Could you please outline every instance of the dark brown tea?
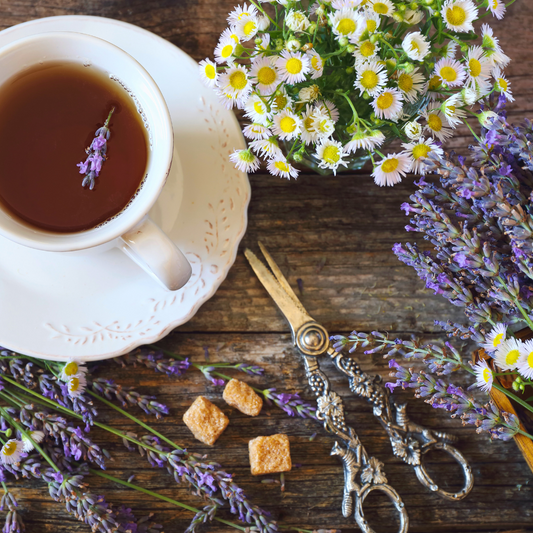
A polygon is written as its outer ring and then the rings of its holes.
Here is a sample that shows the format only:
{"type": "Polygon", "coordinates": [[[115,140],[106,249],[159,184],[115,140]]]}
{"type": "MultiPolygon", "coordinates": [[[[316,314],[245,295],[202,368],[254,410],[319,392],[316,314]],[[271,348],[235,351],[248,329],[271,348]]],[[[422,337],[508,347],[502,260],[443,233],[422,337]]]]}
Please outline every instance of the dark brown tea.
{"type": "Polygon", "coordinates": [[[0,199],[5,208],[27,223],[41,229],[57,232],[77,232],[93,228],[121,211],[134,195],[145,175],[148,155],[148,145],[145,127],[132,99],[120,85],[98,70],[73,63],[44,63],[8,81],[0,89],[0,199]],[[85,150],[91,143],[98,128],[102,126],[113,106],[116,107],[109,124],[110,138],[107,144],[107,159],[103,164],[93,190],[82,186],[83,176],[76,165],[88,158],[85,150]]]}

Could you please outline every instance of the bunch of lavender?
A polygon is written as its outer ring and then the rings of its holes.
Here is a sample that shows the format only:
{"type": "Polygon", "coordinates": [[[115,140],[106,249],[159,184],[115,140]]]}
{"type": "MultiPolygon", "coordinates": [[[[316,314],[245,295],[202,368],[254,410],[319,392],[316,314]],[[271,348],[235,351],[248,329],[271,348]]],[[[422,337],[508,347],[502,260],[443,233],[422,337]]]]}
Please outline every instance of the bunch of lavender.
{"type": "Polygon", "coordinates": [[[401,368],[395,361],[391,361],[397,381],[388,387],[402,386],[415,389],[418,396],[426,398],[434,407],[443,408],[499,438],[506,439],[518,432],[533,437],[521,430],[515,416],[498,411],[494,405],[481,403],[461,388],[445,382],[442,378],[458,368],[475,375],[477,387],[488,393],[495,387],[533,413],[532,398],[522,398],[527,385],[533,385],[533,341],[522,342],[521,338],[533,336],[533,176],[532,123],[528,120],[516,128],[506,121],[505,96],[501,94],[497,102],[489,101],[478,117],[483,129],[476,145],[471,147],[473,163],[467,167],[465,158],[447,155],[430,154],[425,163],[426,172],[439,175],[439,180],[419,179],[418,189],[401,208],[412,217],[406,231],[420,232],[432,246],[432,250],[420,250],[416,244],[395,244],[393,250],[400,260],[413,267],[428,287],[446,298],[454,305],[464,308],[469,324],[437,323],[452,337],[474,341],[484,350],[478,363],[474,366],[465,363],[457,350],[448,342],[444,346],[424,345],[418,341],[389,340],[386,335],[376,332],[369,335],[354,332],[349,338],[337,337],[337,346],[365,347],[367,353],[385,352],[387,357],[397,354],[410,358],[419,358],[425,365],[426,371],[401,368]],[[503,375],[510,379],[516,394],[501,386],[494,378],[503,375]],[[527,333],[522,332],[517,336],[515,332],[525,327],[527,333]]]}

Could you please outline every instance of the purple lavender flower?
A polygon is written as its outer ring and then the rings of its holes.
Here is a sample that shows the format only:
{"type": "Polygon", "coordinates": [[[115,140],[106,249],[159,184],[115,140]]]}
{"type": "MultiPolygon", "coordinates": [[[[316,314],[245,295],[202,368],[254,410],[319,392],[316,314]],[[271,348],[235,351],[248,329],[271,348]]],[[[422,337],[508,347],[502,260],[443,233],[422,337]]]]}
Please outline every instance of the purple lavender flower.
{"type": "Polygon", "coordinates": [[[99,176],[103,163],[106,159],[107,145],[110,136],[109,123],[115,108],[113,107],[109,113],[104,125],[95,131],[95,137],[86,151],[88,155],[87,159],[77,164],[80,174],[84,174],[85,176],[82,182],[82,187],[88,186],[91,191],[94,187],[95,183],[95,178],[99,176]]]}
{"type": "Polygon", "coordinates": [[[298,393],[277,393],[275,388],[263,390],[263,393],[267,403],[273,403],[285,412],[290,416],[299,416],[303,418],[311,418],[316,419],[316,408],[310,404],[301,399],[298,393]]]}

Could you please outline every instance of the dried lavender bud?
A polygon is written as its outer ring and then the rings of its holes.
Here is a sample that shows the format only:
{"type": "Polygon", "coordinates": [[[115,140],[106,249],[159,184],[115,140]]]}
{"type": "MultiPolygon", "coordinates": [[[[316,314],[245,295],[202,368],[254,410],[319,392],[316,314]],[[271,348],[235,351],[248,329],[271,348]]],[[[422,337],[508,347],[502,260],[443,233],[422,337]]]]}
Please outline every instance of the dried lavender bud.
{"type": "Polygon", "coordinates": [[[166,358],[162,353],[144,348],[139,348],[134,351],[114,360],[119,364],[130,364],[135,365],[140,364],[154,370],[154,371],[164,373],[170,376],[178,376],[183,374],[190,368],[190,363],[188,359],[181,360],[173,358],[166,358]]]}
{"type": "Polygon", "coordinates": [[[316,408],[301,399],[298,393],[290,394],[292,393],[277,393],[275,388],[273,388],[262,391],[265,398],[269,404],[273,403],[278,407],[284,411],[290,416],[299,416],[303,418],[311,418],[316,419],[316,408]]]}

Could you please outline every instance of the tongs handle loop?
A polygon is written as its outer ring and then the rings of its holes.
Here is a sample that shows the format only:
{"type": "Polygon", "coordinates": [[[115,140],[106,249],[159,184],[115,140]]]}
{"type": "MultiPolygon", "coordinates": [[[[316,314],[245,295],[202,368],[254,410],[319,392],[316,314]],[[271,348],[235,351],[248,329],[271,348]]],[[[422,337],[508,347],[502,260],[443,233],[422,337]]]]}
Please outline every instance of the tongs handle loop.
{"type": "Polygon", "coordinates": [[[460,451],[446,442],[438,441],[429,443],[423,446],[421,450],[422,454],[420,464],[415,466],[415,472],[420,483],[447,500],[456,501],[463,499],[469,493],[473,487],[474,480],[471,468],[460,451]],[[454,493],[446,491],[438,486],[429,475],[425,467],[423,460],[424,454],[436,450],[441,450],[447,453],[455,459],[462,469],[465,483],[463,487],[460,491],[454,493]]]}
{"type": "Polygon", "coordinates": [[[409,526],[409,518],[405,506],[398,493],[389,484],[367,484],[361,488],[360,496],[355,501],[355,519],[363,533],[375,533],[375,532],[364,517],[363,508],[363,504],[367,496],[373,491],[377,490],[386,494],[391,502],[393,503],[399,515],[400,527],[397,533],[407,533],[409,526]]]}

